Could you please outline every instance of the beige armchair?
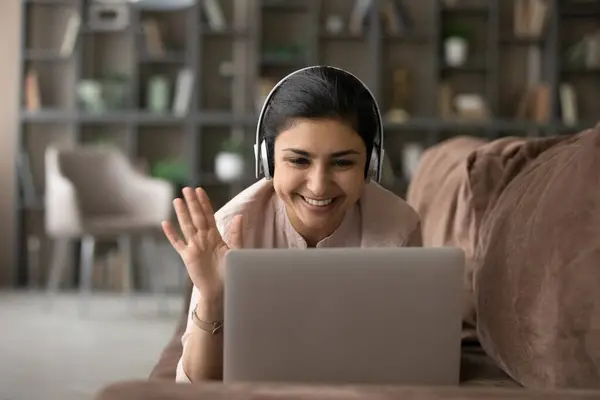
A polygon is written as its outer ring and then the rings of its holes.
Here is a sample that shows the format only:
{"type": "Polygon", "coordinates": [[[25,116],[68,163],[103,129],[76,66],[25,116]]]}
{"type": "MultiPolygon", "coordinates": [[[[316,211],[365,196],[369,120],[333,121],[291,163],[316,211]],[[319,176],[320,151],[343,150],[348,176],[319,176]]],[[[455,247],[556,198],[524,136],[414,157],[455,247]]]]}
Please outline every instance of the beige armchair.
{"type": "MultiPolygon", "coordinates": [[[[122,252],[127,256],[127,267],[123,270],[125,280],[131,282],[133,274],[131,267],[131,238],[135,236],[150,239],[160,229],[161,221],[168,219],[172,209],[171,202],[174,197],[174,189],[169,182],[146,176],[135,170],[125,155],[118,149],[106,146],[87,146],[73,147],[49,147],[45,154],[46,189],[45,194],[45,223],[46,233],[54,242],[52,259],[47,287],[49,294],[56,294],[61,284],[71,245],[74,240],[81,239],[80,278],[80,293],[85,296],[91,294],[96,240],[116,239],[122,252]]],[[[149,256],[147,260],[157,260],[158,257],[149,256]]],[[[157,250],[153,244],[148,249],[157,250]]],[[[84,310],[87,302],[83,301],[84,310]]]]}

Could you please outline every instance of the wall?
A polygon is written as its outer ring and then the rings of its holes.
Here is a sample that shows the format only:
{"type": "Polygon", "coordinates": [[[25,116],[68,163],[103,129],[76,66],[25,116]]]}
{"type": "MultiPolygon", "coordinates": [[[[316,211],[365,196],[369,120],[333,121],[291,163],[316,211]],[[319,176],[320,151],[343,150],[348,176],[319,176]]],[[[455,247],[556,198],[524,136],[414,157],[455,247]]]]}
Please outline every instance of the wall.
{"type": "Polygon", "coordinates": [[[19,54],[20,0],[0,0],[0,58],[0,90],[3,100],[0,104],[0,188],[1,192],[0,199],[0,286],[7,286],[13,283],[13,247],[14,217],[13,213],[14,191],[13,169],[14,163],[15,132],[17,127],[18,99],[19,54]]]}

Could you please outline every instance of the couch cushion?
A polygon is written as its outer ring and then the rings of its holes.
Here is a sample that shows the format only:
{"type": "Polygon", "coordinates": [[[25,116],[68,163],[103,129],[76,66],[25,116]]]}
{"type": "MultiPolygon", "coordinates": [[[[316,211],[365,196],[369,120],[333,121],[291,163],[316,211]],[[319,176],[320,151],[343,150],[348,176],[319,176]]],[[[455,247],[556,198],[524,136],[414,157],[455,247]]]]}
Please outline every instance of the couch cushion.
{"type": "Polygon", "coordinates": [[[465,303],[463,310],[463,319],[465,323],[464,338],[473,338],[475,334],[476,318],[472,276],[473,272],[472,260],[477,240],[480,222],[495,189],[500,183],[505,165],[527,139],[511,137],[488,142],[484,139],[465,136],[459,136],[444,141],[427,149],[423,154],[407,193],[407,202],[417,211],[421,218],[423,242],[424,246],[455,246],[465,250],[466,264],[464,277],[465,303]],[[476,177],[473,182],[473,169],[476,177]]]}
{"type": "Polygon", "coordinates": [[[474,251],[475,235],[477,230],[472,205],[472,197],[468,180],[467,158],[474,151],[487,142],[483,140],[471,137],[457,137],[440,143],[425,150],[409,186],[407,194],[407,201],[417,212],[421,218],[423,246],[454,246],[462,248],[465,252],[467,263],[465,275],[465,281],[466,302],[463,308],[463,319],[466,323],[465,336],[473,336],[475,325],[475,306],[473,300],[470,260],[474,251]]]}
{"type": "Polygon", "coordinates": [[[469,156],[472,194],[480,206],[481,220],[478,240],[473,259],[478,335],[484,349],[507,373],[526,387],[600,387],[600,129],[596,128],[571,137],[560,137],[526,141],[503,156],[483,157],[481,153],[469,156]]]}

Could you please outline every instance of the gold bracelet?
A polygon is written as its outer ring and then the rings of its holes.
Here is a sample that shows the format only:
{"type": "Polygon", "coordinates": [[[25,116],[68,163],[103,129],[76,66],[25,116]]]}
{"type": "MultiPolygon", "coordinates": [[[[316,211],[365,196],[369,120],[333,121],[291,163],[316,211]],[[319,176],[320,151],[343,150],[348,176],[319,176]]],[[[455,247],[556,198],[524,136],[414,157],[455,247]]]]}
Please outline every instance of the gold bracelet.
{"type": "Polygon", "coordinates": [[[201,329],[214,335],[218,334],[222,332],[223,326],[223,320],[219,320],[211,322],[204,321],[199,318],[197,314],[197,309],[198,305],[197,303],[191,314],[191,318],[195,325],[201,329]]]}

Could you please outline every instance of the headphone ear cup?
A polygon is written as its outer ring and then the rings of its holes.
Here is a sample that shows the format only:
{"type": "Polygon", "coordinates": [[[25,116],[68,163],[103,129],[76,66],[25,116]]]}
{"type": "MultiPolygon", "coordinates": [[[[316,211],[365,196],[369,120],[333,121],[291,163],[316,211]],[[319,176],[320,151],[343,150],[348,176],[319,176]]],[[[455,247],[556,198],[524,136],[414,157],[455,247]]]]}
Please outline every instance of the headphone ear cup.
{"type": "Polygon", "coordinates": [[[267,179],[271,179],[272,177],[271,169],[270,167],[268,154],[267,145],[265,140],[264,139],[261,143],[260,151],[261,163],[264,177],[267,179]]]}
{"type": "Polygon", "coordinates": [[[367,181],[376,180],[377,178],[377,174],[379,163],[379,158],[378,153],[375,147],[373,147],[370,159],[369,166],[367,173],[367,181]]]}

